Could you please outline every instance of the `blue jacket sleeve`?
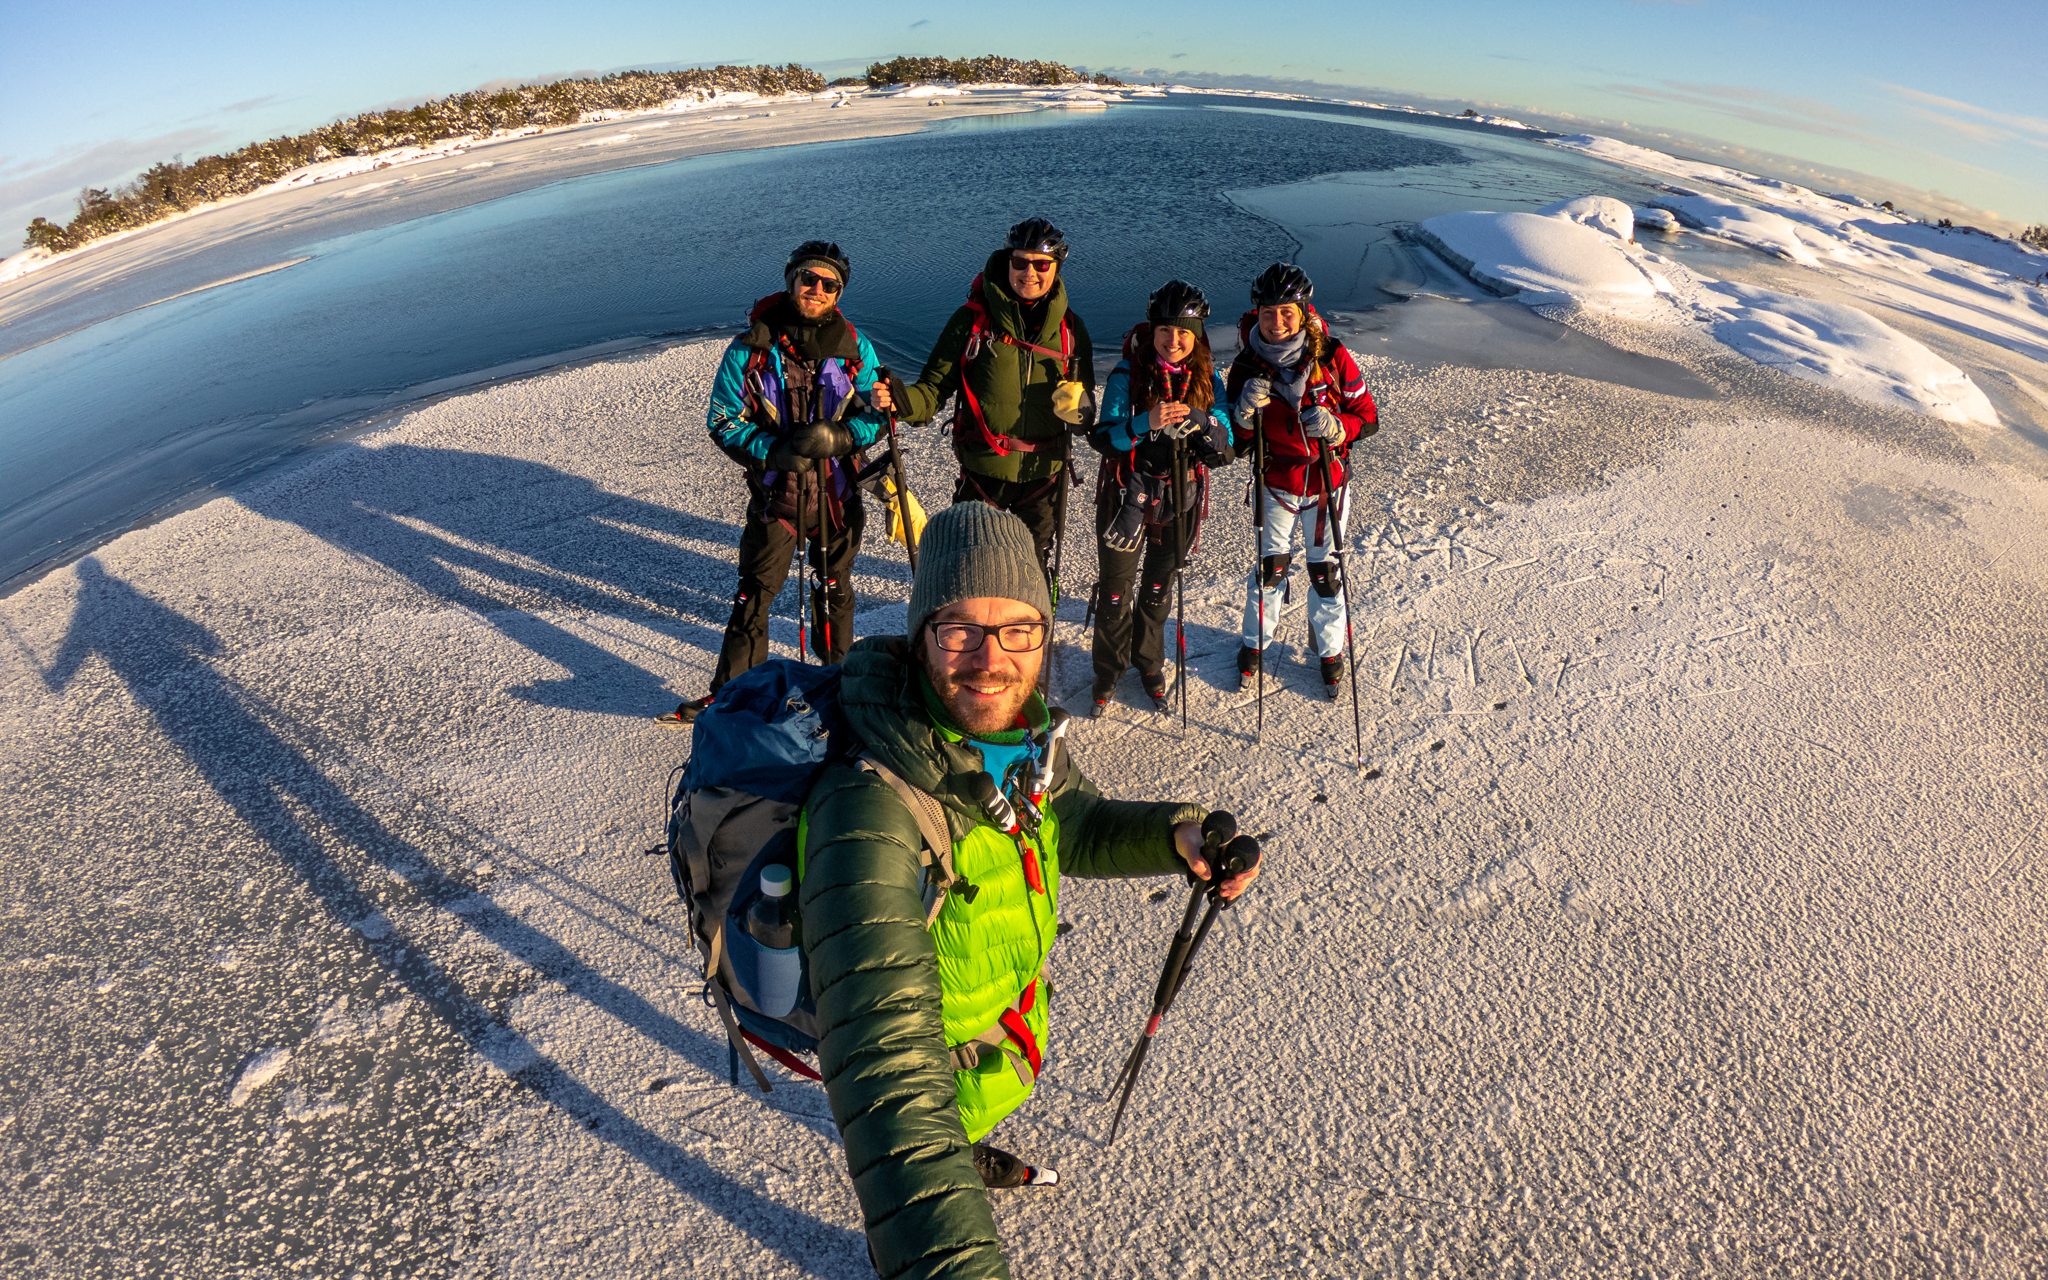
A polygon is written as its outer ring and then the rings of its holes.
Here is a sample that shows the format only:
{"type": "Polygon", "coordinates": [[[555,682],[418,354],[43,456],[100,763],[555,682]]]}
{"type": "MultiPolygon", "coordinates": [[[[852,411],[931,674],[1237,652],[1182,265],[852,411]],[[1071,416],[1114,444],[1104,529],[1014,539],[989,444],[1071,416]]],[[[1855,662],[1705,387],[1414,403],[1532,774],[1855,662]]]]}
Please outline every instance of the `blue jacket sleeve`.
{"type": "Polygon", "coordinates": [[[743,388],[744,371],[750,352],[736,339],[726,351],[713,384],[707,420],[707,428],[715,442],[729,455],[746,454],[765,462],[771,443],[769,436],[748,419],[743,388]]]}
{"type": "Polygon", "coordinates": [[[1227,396],[1225,377],[1220,370],[1214,372],[1214,393],[1212,407],[1209,412],[1210,422],[1206,431],[1211,451],[1219,453],[1229,448],[1232,444],[1233,430],[1227,396]]]}
{"type": "MultiPolygon", "coordinates": [[[[864,448],[873,444],[886,433],[887,415],[869,408],[849,416],[845,420],[857,447],[864,448]]],[[[859,334],[857,340],[861,369],[854,381],[855,389],[865,398],[876,381],[876,372],[880,364],[879,357],[864,334],[859,334]]]]}
{"type": "Polygon", "coordinates": [[[1144,424],[1145,414],[1132,415],[1129,392],[1130,373],[1127,361],[1120,361],[1112,371],[1104,388],[1095,431],[1107,440],[1109,451],[1126,454],[1150,428],[1144,424]]]}

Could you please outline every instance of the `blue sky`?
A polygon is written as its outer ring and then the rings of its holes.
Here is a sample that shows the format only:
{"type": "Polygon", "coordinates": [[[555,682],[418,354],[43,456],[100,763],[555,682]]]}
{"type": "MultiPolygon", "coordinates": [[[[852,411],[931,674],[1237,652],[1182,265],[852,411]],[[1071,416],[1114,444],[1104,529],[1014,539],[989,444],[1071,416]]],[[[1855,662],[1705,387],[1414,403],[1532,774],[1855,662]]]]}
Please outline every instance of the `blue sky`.
{"type": "Polygon", "coordinates": [[[13,230],[36,214],[66,219],[79,186],[109,184],[174,153],[191,158],[369,109],[444,95],[494,81],[651,65],[795,60],[835,75],[897,53],[1039,57],[1175,80],[1263,77],[1563,119],[1649,138],[1697,155],[1792,157],[1933,192],[2017,222],[2048,221],[2048,3],[1700,0],[1557,0],[1547,5],[1476,0],[1457,5],[1338,5],[1294,9],[1210,0],[1106,6],[1046,0],[1027,6],[938,6],[922,3],[655,4],[637,0],[413,4],[368,0],[340,7],[217,2],[178,6],[109,0],[92,6],[12,5],[0,28],[0,254],[11,251],[13,230]]]}

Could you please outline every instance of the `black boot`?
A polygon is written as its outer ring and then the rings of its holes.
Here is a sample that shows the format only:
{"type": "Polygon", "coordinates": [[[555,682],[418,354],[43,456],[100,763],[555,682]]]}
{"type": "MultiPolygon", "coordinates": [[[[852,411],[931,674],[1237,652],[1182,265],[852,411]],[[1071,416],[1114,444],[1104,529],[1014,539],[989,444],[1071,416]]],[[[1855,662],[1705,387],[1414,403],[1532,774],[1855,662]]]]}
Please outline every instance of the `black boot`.
{"type": "Polygon", "coordinates": [[[1141,676],[1141,682],[1145,693],[1149,697],[1156,712],[1167,713],[1170,707],[1166,691],[1166,683],[1163,675],[1141,676]]]}
{"type": "Polygon", "coordinates": [[[1262,666],[1262,656],[1260,651],[1249,646],[1241,646],[1237,661],[1237,667],[1239,679],[1238,688],[1240,692],[1249,685],[1262,666]]]}
{"type": "Polygon", "coordinates": [[[1320,671],[1326,694],[1332,702],[1340,700],[1340,687],[1344,671],[1344,659],[1342,655],[1320,658],[1320,671]]]}
{"type": "Polygon", "coordinates": [[[1058,1180],[1057,1172],[1048,1168],[1036,1168],[1026,1164],[1014,1156],[984,1142],[974,1144],[972,1149],[974,1161],[986,1187],[994,1189],[1055,1185],[1058,1180]]]}
{"type": "Polygon", "coordinates": [[[698,699],[682,702],[675,710],[656,717],[657,723],[669,728],[678,728],[690,726],[702,711],[711,705],[714,695],[707,694],[698,699]]]}

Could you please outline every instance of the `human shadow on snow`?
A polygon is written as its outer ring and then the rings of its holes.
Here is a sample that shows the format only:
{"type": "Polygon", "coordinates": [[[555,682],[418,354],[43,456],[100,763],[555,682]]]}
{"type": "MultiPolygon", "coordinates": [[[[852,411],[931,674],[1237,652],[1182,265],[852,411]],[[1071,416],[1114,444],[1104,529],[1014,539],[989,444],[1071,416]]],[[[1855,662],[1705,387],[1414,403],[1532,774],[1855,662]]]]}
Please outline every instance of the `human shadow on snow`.
{"type": "MultiPolygon", "coordinates": [[[[675,705],[670,661],[632,661],[590,640],[555,615],[560,613],[624,617],[675,633],[708,655],[718,651],[737,580],[731,553],[715,554],[679,543],[737,547],[741,523],[710,520],[600,489],[588,479],[547,465],[481,453],[407,445],[365,449],[361,464],[344,469],[352,492],[311,494],[292,488],[262,489],[241,499],[255,512],[296,525],[353,555],[381,564],[440,601],[474,611],[519,644],[570,673],[509,691],[523,701],[570,710],[646,716],[675,705]]],[[[902,563],[863,553],[854,571],[883,578],[908,580],[902,563]]],[[[745,494],[732,484],[736,511],[745,494]]]]}
{"type": "Polygon", "coordinates": [[[427,853],[357,802],[285,736],[312,733],[217,671],[205,659],[221,648],[214,633],[111,576],[90,556],[78,564],[79,595],[69,630],[43,681],[59,693],[94,656],[113,670],[163,733],[238,817],[306,885],[325,912],[377,965],[473,1051],[507,1068],[512,1079],[720,1215],[765,1247],[808,1271],[820,1253],[861,1254],[860,1235],[802,1215],[748,1189],[621,1112],[493,1015],[420,942],[394,926],[381,937],[368,937],[358,926],[392,907],[433,907],[594,1006],[710,1072],[723,1065],[721,1048],[592,968],[560,942],[478,896],[474,885],[433,865],[427,853]],[[364,860],[362,872],[351,871],[315,832],[329,830],[364,860]]]}

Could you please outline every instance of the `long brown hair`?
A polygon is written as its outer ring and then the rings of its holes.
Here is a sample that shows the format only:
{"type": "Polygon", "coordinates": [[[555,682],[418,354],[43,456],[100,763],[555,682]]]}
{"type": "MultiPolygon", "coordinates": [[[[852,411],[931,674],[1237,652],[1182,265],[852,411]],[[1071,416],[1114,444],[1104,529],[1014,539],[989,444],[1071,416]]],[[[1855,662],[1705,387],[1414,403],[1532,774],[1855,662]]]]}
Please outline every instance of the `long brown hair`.
{"type": "MultiPolygon", "coordinates": [[[[1161,397],[1165,389],[1163,376],[1154,342],[1155,325],[1142,321],[1126,334],[1123,357],[1130,368],[1130,404],[1134,414],[1148,411],[1161,397]]],[[[1206,333],[1197,335],[1196,345],[1185,366],[1193,374],[1184,402],[1193,410],[1209,410],[1214,404],[1214,384],[1213,361],[1206,333]]]]}

